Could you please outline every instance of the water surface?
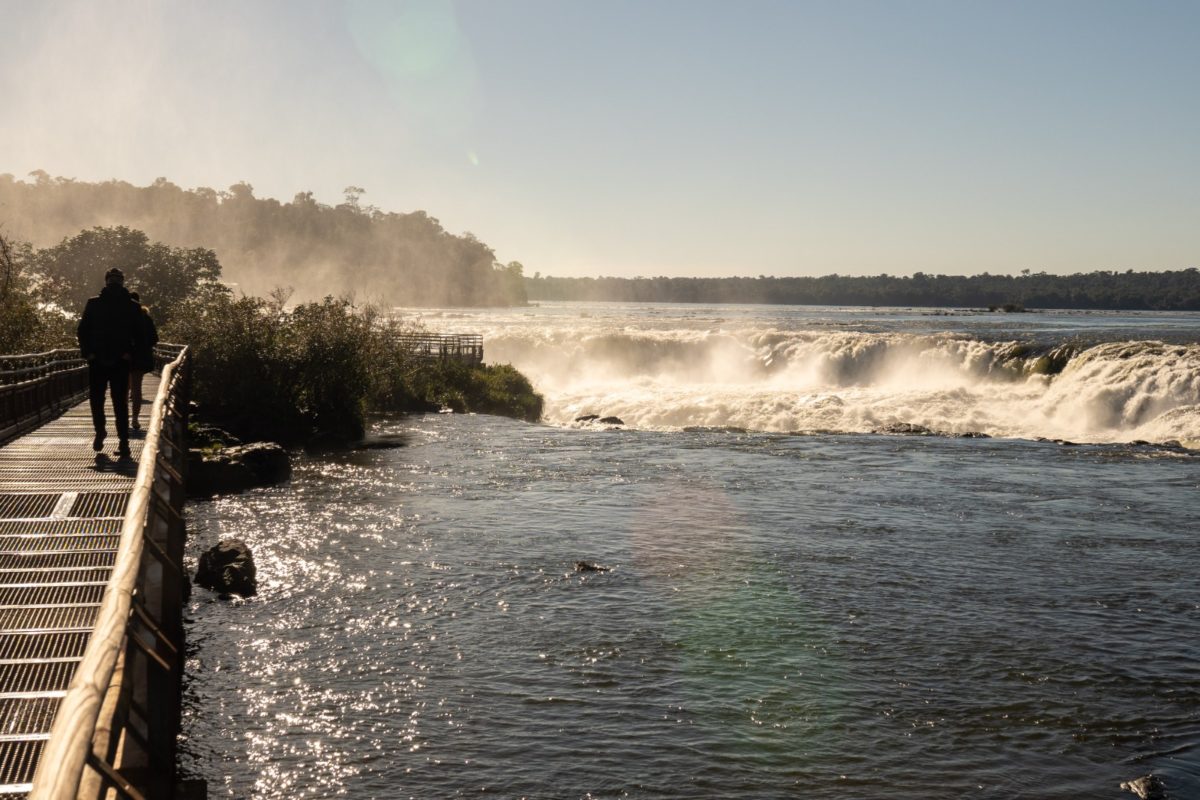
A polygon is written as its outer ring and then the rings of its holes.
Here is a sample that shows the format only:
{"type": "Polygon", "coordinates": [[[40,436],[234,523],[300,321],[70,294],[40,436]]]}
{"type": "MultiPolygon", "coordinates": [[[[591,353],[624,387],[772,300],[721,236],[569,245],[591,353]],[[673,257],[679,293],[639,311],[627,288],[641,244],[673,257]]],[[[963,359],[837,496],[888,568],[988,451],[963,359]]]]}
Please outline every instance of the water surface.
{"type": "Polygon", "coordinates": [[[499,797],[1120,798],[1119,783],[1153,771],[1180,797],[1200,796],[1200,546],[1200,460],[1183,451],[1136,445],[1068,446],[1016,439],[577,429],[470,416],[434,415],[377,421],[378,431],[408,436],[407,448],[302,458],[290,485],[189,507],[193,554],[222,535],[242,537],[256,550],[262,584],[258,599],[229,604],[198,588],[191,602],[183,761],[186,773],[207,778],[211,797],[499,797]],[[609,572],[575,572],[576,560],[611,567],[609,572]]]}

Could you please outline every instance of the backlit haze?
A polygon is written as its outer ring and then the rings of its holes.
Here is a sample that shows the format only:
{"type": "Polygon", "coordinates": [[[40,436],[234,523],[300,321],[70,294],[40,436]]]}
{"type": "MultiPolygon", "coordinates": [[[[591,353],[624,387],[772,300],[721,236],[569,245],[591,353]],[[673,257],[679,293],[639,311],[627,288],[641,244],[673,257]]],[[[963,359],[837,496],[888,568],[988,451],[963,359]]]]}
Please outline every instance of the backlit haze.
{"type": "Polygon", "coordinates": [[[20,177],[35,169],[82,180],[120,179],[143,185],[162,175],[186,188],[250,182],[258,195],[288,200],[304,189],[333,205],[348,184],[366,188],[362,201],[390,211],[427,210],[453,232],[471,231],[494,248],[500,261],[521,260],[529,275],[773,275],[955,273],[1187,268],[1200,262],[1200,108],[1195,95],[1200,66],[1200,4],[1184,2],[910,3],[465,1],[461,2],[0,2],[6,33],[0,56],[0,170],[20,177]]]}

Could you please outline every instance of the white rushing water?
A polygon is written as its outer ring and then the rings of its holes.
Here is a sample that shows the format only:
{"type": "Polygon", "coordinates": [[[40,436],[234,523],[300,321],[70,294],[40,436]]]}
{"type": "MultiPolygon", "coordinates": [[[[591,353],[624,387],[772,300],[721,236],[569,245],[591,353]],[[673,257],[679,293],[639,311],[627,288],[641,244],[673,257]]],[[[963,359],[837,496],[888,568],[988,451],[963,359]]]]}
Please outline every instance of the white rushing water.
{"type": "Polygon", "coordinates": [[[997,437],[1070,439],[1083,442],[1176,441],[1195,447],[1200,435],[1200,320],[1133,315],[1017,315],[1004,319],[971,313],[960,315],[900,310],[798,309],[794,307],[711,307],[560,304],[521,312],[425,312],[420,321],[432,330],[482,332],[489,363],[511,363],[528,375],[546,399],[546,421],[567,426],[583,415],[617,416],[629,427],[666,430],[690,427],[732,427],[774,432],[817,431],[869,432],[914,425],[949,434],[982,433],[997,437]]]}

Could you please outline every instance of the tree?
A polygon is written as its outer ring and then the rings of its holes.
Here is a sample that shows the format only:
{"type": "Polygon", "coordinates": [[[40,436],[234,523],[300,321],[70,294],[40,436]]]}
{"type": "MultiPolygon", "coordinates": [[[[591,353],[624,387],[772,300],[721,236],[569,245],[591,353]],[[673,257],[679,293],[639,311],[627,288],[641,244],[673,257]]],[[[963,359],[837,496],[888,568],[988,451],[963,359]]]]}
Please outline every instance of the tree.
{"type": "Polygon", "coordinates": [[[45,298],[72,312],[81,309],[87,298],[95,294],[103,284],[103,275],[115,266],[125,272],[127,288],[139,291],[143,303],[153,306],[156,319],[166,322],[184,299],[202,287],[218,287],[222,268],[214,252],[204,248],[173,248],[161,243],[151,243],[144,232],[120,226],[111,228],[92,228],[64,240],[58,245],[38,251],[34,257],[35,269],[42,276],[45,298]]]}
{"type": "Polygon", "coordinates": [[[359,202],[362,195],[367,191],[361,187],[353,186],[346,186],[343,191],[346,205],[355,210],[359,210],[359,202]]]}
{"type": "Polygon", "coordinates": [[[0,353],[8,354],[47,349],[64,344],[68,331],[67,320],[60,315],[40,309],[31,292],[30,282],[25,272],[31,250],[27,244],[14,243],[0,234],[0,353]]]}
{"type": "Polygon", "coordinates": [[[86,300],[103,286],[103,276],[110,268],[121,268],[128,278],[146,259],[149,241],[144,233],[121,226],[113,228],[93,228],[66,239],[56,246],[38,251],[35,257],[35,270],[45,278],[44,291],[48,299],[69,310],[81,309],[86,300]]]}

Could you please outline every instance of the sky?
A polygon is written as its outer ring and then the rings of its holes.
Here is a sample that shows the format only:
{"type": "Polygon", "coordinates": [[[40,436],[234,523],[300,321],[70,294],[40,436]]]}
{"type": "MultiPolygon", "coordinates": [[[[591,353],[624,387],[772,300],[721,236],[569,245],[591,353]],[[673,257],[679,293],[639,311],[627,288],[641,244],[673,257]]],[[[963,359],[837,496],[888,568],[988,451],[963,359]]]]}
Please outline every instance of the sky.
{"type": "Polygon", "coordinates": [[[1200,2],[1075,0],[770,1],[627,0],[345,0],[105,0],[0,0],[7,38],[0,52],[0,172],[22,177],[34,169],[81,180],[123,179],[142,186],[162,176],[186,188],[251,183],[257,196],[289,200],[302,190],[335,205],[348,185],[366,189],[361,202],[389,211],[425,210],[453,233],[470,231],[495,249],[499,261],[522,261],[528,274],[574,276],[895,274],[1174,269],[1200,265],[1200,2]]]}

